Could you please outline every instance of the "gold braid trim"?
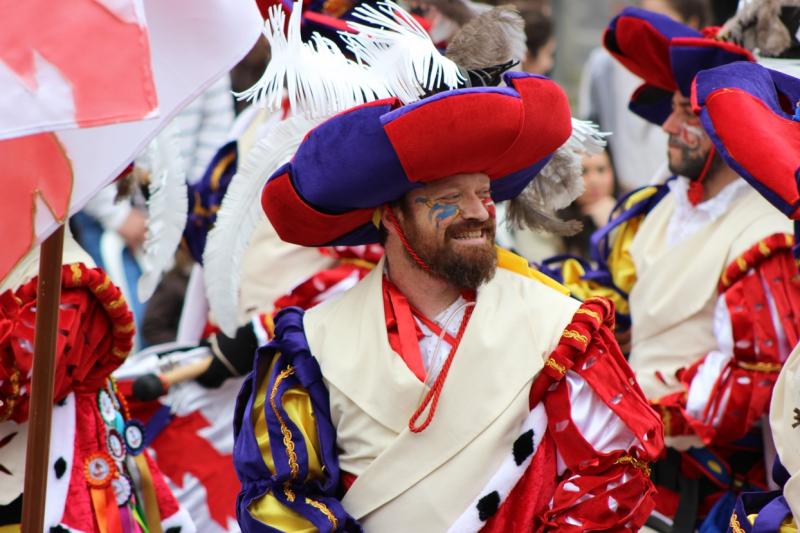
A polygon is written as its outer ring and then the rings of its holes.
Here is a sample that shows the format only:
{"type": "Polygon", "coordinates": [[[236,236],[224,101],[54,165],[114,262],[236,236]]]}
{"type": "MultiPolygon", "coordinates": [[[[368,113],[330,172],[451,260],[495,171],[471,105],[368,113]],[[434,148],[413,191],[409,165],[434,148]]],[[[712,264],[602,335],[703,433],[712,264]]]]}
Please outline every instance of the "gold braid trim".
{"type": "Polygon", "coordinates": [[[9,377],[9,381],[11,386],[11,390],[9,396],[5,398],[5,402],[0,401],[0,407],[4,410],[0,414],[0,422],[3,422],[9,419],[12,415],[19,396],[20,390],[19,382],[20,376],[20,372],[16,365],[12,361],[11,373],[9,377]]]}
{"type": "Polygon", "coordinates": [[[584,314],[590,316],[599,322],[602,322],[600,315],[596,312],[589,309],[584,308],[580,308],[574,313],[577,314],[584,314]]]}
{"type": "Polygon", "coordinates": [[[128,333],[134,330],[136,324],[132,321],[125,323],[115,323],[113,327],[114,327],[114,331],[121,333],[128,333]]]}
{"type": "MultiPolygon", "coordinates": [[[[294,373],[294,368],[290,365],[278,375],[272,388],[269,399],[272,410],[281,427],[281,432],[283,436],[283,443],[287,453],[291,472],[290,476],[290,480],[294,480],[299,472],[299,468],[295,451],[295,446],[292,440],[292,434],[285,421],[278,410],[275,400],[279,386],[283,380],[294,373]]],[[[290,501],[294,501],[294,494],[286,487],[286,496],[290,501]]]]}
{"type": "Polygon", "coordinates": [[[566,374],[567,371],[565,366],[558,363],[551,357],[546,360],[545,365],[559,372],[562,376],[566,374]]]}
{"type": "Polygon", "coordinates": [[[662,406],[662,418],[664,430],[664,436],[671,436],[671,426],[672,418],[670,410],[667,408],[662,406]]]}
{"type": "Polygon", "coordinates": [[[96,294],[102,293],[103,292],[108,289],[111,283],[110,279],[106,274],[103,282],[91,289],[96,294]]]}
{"type": "Polygon", "coordinates": [[[744,257],[738,256],[735,261],[737,265],[741,271],[742,272],[746,272],[748,269],[748,264],[744,257]]]}
{"type": "Polygon", "coordinates": [[[769,373],[779,373],[782,368],[782,364],[778,363],[764,362],[764,361],[752,363],[753,362],[739,361],[738,360],[737,365],[741,368],[746,370],[755,371],[769,373]]]}
{"type": "Polygon", "coordinates": [[[376,264],[366,260],[359,258],[343,258],[345,259],[340,259],[340,263],[354,266],[368,270],[373,270],[376,264]]]}
{"type": "Polygon", "coordinates": [[[81,281],[82,277],[82,273],[79,265],[75,263],[71,263],[70,268],[72,275],[72,283],[77,286],[81,281]]]}
{"type": "Polygon", "coordinates": [[[570,339],[575,339],[585,344],[588,343],[588,338],[584,335],[580,334],[578,331],[574,330],[565,329],[562,334],[562,337],[570,339]]]}
{"type": "Polygon", "coordinates": [[[636,468],[640,470],[648,477],[652,474],[648,463],[635,458],[629,455],[623,455],[615,461],[615,464],[629,464],[636,468]]]}
{"type": "Polygon", "coordinates": [[[742,527],[739,521],[735,511],[734,511],[731,516],[729,524],[731,529],[734,533],[745,533],[745,531],[742,527]]]}
{"type": "Polygon", "coordinates": [[[305,498],[305,503],[315,508],[324,514],[331,524],[333,529],[336,530],[338,527],[338,521],[334,515],[327,506],[320,502],[313,500],[309,498],[305,498]]]}
{"type": "Polygon", "coordinates": [[[124,305],[126,305],[126,301],[123,295],[121,293],[120,296],[116,299],[108,303],[105,307],[110,310],[113,310],[118,308],[124,305]]]}

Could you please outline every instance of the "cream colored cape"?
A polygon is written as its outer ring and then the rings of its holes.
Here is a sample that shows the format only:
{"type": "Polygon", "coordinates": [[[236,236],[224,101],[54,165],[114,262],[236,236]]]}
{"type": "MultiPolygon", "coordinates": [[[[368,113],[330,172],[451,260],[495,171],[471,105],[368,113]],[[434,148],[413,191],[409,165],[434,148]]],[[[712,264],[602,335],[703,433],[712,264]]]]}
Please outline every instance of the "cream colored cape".
{"type": "Polygon", "coordinates": [[[407,425],[423,394],[423,386],[388,344],[382,297],[383,260],[362,282],[348,292],[305,313],[304,325],[311,352],[319,361],[330,395],[332,419],[336,427],[341,469],[359,476],[342,501],[347,511],[362,523],[367,531],[444,532],[472,502],[511,449],[519,427],[528,412],[529,386],[558,342],[580,303],[539,282],[502,269],[478,292],[477,303],[445,383],[433,422],[421,433],[410,433],[407,425]]]}
{"type": "Polygon", "coordinates": [[[718,295],[717,285],[725,267],[739,255],[760,240],[772,234],[792,231],[791,222],[752,189],[735,200],[726,213],[683,241],[667,248],[667,226],[674,210],[674,195],[667,195],[644,220],[631,245],[631,254],[636,267],[637,279],[629,298],[632,322],[632,347],[629,361],[646,396],[653,400],[682,389],[674,371],[691,364],[718,346],[712,330],[713,314],[718,295]],[[659,371],[667,383],[662,383],[655,375],[659,371]]]}
{"type": "Polygon", "coordinates": [[[770,410],[770,425],[776,449],[782,463],[789,473],[791,477],[784,487],[784,495],[796,520],[800,523],[800,345],[798,345],[787,360],[774,387],[770,410]]]}

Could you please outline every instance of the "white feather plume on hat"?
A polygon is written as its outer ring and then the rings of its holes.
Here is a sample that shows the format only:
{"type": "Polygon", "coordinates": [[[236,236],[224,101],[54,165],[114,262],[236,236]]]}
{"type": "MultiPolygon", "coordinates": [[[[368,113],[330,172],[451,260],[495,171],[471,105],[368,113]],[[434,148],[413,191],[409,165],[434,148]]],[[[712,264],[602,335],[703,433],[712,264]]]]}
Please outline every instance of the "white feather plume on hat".
{"type": "MultiPolygon", "coordinates": [[[[272,59],[262,78],[251,88],[237,95],[274,110],[279,109],[283,95],[287,93],[295,116],[280,124],[247,155],[223,200],[215,227],[209,234],[204,258],[206,287],[211,309],[223,330],[229,335],[234,332],[239,286],[239,263],[261,212],[260,191],[265,179],[291,158],[305,134],[325,118],[360,104],[389,96],[396,96],[406,103],[411,103],[435,91],[467,86],[473,80],[495,79],[518,58],[525,45],[522,19],[514,9],[507,6],[492,9],[476,17],[453,39],[446,56],[440,54],[424,31],[409,14],[391,1],[380,2],[377,7],[361,6],[355,10],[360,22],[348,22],[351,32],[342,33],[342,39],[356,60],[347,59],[332,40],[314,34],[311,43],[303,43],[300,36],[301,4],[297,1],[284,34],[285,16],[278,6],[271,8],[264,32],[272,48],[272,59]]],[[[562,233],[574,229],[574,224],[558,220],[554,211],[572,202],[583,190],[580,160],[583,153],[597,151],[605,144],[604,135],[588,123],[573,120],[572,136],[512,205],[511,214],[514,223],[562,233]]]]}

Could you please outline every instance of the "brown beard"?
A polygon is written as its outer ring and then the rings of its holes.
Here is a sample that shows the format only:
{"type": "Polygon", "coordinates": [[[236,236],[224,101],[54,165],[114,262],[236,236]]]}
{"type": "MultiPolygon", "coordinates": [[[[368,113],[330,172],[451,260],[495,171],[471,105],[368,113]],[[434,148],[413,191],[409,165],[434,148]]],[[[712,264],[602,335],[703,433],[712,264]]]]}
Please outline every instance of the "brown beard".
{"type": "MultiPolygon", "coordinates": [[[[670,135],[670,143],[676,146],[681,150],[681,162],[674,162],[668,159],[668,168],[672,174],[685,177],[692,181],[698,180],[702,175],[709,155],[709,151],[704,152],[697,148],[689,147],[675,139],[676,136],[670,135]]],[[[713,171],[721,165],[723,161],[718,152],[714,153],[709,171],[713,171]]]]}
{"type": "MultiPolygon", "coordinates": [[[[494,246],[495,228],[495,220],[491,218],[484,222],[466,221],[453,224],[446,229],[443,243],[437,239],[423,236],[416,224],[410,222],[405,230],[409,244],[414,251],[429,268],[433,274],[442,278],[460,289],[476,290],[479,286],[493,278],[497,262],[494,246]],[[471,247],[462,251],[454,249],[455,235],[467,231],[484,230],[488,236],[485,246],[471,247]]],[[[405,250],[414,265],[422,269],[406,250],[405,250]]]]}

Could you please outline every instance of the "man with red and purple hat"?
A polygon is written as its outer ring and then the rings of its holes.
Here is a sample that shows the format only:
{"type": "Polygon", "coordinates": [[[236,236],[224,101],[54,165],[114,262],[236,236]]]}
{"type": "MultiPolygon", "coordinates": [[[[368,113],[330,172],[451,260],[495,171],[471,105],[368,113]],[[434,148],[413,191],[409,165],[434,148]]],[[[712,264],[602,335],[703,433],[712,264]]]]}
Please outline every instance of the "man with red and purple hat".
{"type": "MultiPolygon", "coordinates": [[[[276,168],[262,190],[262,207],[282,240],[306,246],[385,244],[385,258],[354,288],[306,312],[289,307],[276,316],[274,340],[261,348],[241,392],[236,411],[234,461],[243,487],[238,499],[238,518],[243,531],[584,531],[638,531],[654,506],[648,463],[662,451],[661,420],[647,404],[613,337],[614,307],[601,297],[581,303],[568,297],[566,289],[529,267],[524,259],[495,247],[495,202],[509,200],[518,220],[556,222],[541,208],[556,195],[572,195],[555,174],[581,171],[573,148],[591,134],[572,124],[565,94],[551,79],[525,74],[505,74],[506,87],[472,87],[446,90],[403,105],[397,98],[385,98],[353,107],[296,135],[301,140],[289,162],[276,168]]],[[[408,19],[389,5],[396,22],[408,19]]]]}
{"type": "MultiPolygon", "coordinates": [[[[715,147],[727,163],[774,206],[795,223],[795,239],[786,237],[787,246],[794,240],[793,255],[797,261],[800,254],[796,241],[800,217],[800,189],[797,178],[800,167],[800,114],[797,107],[800,102],[800,43],[796,37],[800,24],[800,6],[783,5],[772,15],[763,3],[755,2],[742,9],[732,23],[727,24],[737,41],[754,42],[759,49],[759,63],[733,63],[701,72],[696,77],[692,87],[692,103],[715,147]],[[776,24],[776,20],[786,25],[758,35],[752,28],[776,24]]],[[[774,533],[796,531],[800,515],[800,405],[800,346],[796,326],[799,307],[796,296],[799,278],[797,268],[784,258],[780,271],[772,267],[769,287],[784,330],[783,344],[794,349],[777,376],[774,370],[766,379],[774,385],[768,419],[763,421],[764,431],[770,434],[775,448],[766,465],[776,484],[771,492],[745,492],[739,496],[729,522],[729,531],[774,533]]],[[[755,260],[771,251],[762,247],[750,260],[755,260]]]]}
{"type": "MultiPolygon", "coordinates": [[[[627,197],[611,224],[596,240],[605,248],[600,265],[610,268],[611,287],[626,298],[631,321],[629,362],[646,396],[663,416],[668,456],[653,469],[659,490],[657,510],[649,524],[658,531],[693,531],[700,524],[709,531],[727,528],[736,492],[766,488],[765,455],[768,462],[771,448],[761,430],[767,414],[773,384],[800,331],[794,310],[800,302],[800,289],[793,280],[791,223],[740,176],[748,176],[721,149],[718,132],[704,115],[698,115],[691,84],[699,72],[726,64],[749,65],[756,58],[746,49],[725,39],[731,30],[708,29],[701,33],[662,16],[630,7],[612,20],[603,41],[610,53],[646,83],[632,95],[631,110],[662,127],[669,134],[668,161],[674,177],[665,184],[627,197]]],[[[738,144],[760,143],[744,125],[735,133],[738,144]]],[[[739,111],[728,107],[728,115],[748,124],[752,115],[744,105],[739,111]]],[[[761,159],[773,157],[761,150],[761,159]]]]}

